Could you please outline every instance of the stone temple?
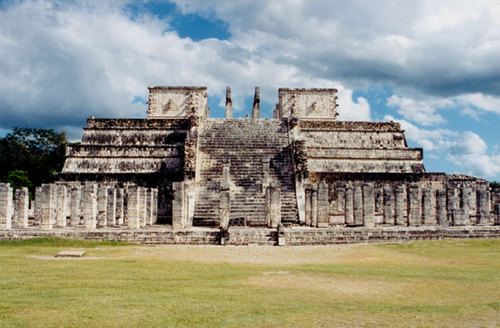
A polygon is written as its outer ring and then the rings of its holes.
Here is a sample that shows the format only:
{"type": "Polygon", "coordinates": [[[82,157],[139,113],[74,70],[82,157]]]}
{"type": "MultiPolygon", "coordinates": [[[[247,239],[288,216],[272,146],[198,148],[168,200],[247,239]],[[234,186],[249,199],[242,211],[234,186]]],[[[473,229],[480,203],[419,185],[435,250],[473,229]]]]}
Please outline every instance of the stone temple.
{"type": "Polygon", "coordinates": [[[256,87],[251,118],[233,119],[231,91],[226,89],[226,118],[210,118],[206,87],[149,87],[148,115],[147,119],[88,119],[81,142],[68,147],[66,161],[58,182],[40,186],[30,207],[26,189],[13,192],[9,185],[0,184],[0,238],[25,238],[47,234],[71,237],[120,240],[155,243],[307,244],[455,237],[500,237],[500,195],[491,192],[487,181],[472,176],[425,172],[422,148],[409,148],[400,125],[394,122],[357,122],[337,120],[337,89],[280,89],[272,120],[260,118],[260,90],[256,87]]]}

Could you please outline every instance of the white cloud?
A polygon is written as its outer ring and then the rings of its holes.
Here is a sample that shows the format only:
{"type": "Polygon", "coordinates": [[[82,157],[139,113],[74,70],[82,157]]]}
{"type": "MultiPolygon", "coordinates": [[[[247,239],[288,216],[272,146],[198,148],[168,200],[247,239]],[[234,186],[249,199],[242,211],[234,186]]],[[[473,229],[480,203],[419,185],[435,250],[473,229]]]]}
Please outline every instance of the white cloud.
{"type": "Polygon", "coordinates": [[[387,106],[397,108],[397,113],[401,115],[406,119],[417,122],[423,125],[437,125],[442,123],[445,121],[441,115],[435,113],[437,108],[425,102],[421,101],[418,102],[412,99],[395,95],[393,95],[387,99],[387,106]]]}
{"type": "Polygon", "coordinates": [[[471,131],[458,132],[446,129],[423,129],[405,120],[398,120],[389,115],[385,115],[384,120],[389,121],[395,121],[400,123],[402,128],[405,132],[406,137],[411,141],[424,148],[424,151],[431,151],[432,153],[428,155],[424,154],[435,159],[442,158],[452,162],[461,167],[462,172],[488,178],[494,178],[500,174],[500,153],[496,154],[488,154],[488,147],[478,134],[471,131]]]}

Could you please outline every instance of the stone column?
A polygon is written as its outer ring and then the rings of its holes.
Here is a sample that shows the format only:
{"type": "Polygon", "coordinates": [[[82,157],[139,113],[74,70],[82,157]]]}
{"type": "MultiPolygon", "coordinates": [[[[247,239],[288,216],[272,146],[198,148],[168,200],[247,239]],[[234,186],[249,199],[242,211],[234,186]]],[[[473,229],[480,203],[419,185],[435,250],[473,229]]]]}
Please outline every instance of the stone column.
{"type": "Polygon", "coordinates": [[[97,221],[97,226],[100,227],[106,227],[107,225],[107,214],[108,192],[108,188],[103,186],[100,186],[98,190],[97,197],[98,210],[97,221]]]}
{"type": "Polygon", "coordinates": [[[409,226],[420,226],[422,222],[421,207],[422,209],[420,187],[418,183],[411,183],[409,190],[409,219],[408,217],[409,226]]]}
{"type": "Polygon", "coordinates": [[[353,202],[353,189],[350,185],[346,188],[345,201],[345,221],[346,225],[350,226],[354,225],[354,214],[353,207],[354,207],[353,202]]]}
{"type": "Polygon", "coordinates": [[[35,217],[34,224],[36,225],[40,225],[41,217],[41,210],[42,194],[42,190],[41,186],[39,186],[35,188],[35,192],[34,209],[34,219],[35,217]]]}
{"type": "Polygon", "coordinates": [[[494,205],[494,214],[495,212],[494,221],[494,225],[500,225],[500,203],[498,203],[494,205]]]}
{"type": "Polygon", "coordinates": [[[486,225],[490,224],[490,195],[489,191],[485,190],[479,190],[477,191],[478,197],[478,224],[482,225],[486,225]]]}
{"type": "Polygon", "coordinates": [[[345,195],[346,193],[345,188],[341,187],[337,188],[337,213],[345,213],[345,195]]]}
{"type": "Polygon", "coordinates": [[[354,196],[353,200],[354,210],[354,224],[357,225],[363,225],[363,202],[362,197],[363,199],[362,191],[362,187],[359,185],[355,185],[354,188],[354,196]]]}
{"type": "Polygon", "coordinates": [[[141,196],[137,186],[135,185],[129,185],[127,193],[127,223],[128,229],[135,230],[140,228],[140,208],[141,196]]]}
{"type": "Polygon", "coordinates": [[[393,197],[392,188],[387,186],[384,189],[384,223],[393,225],[395,223],[394,218],[393,208],[392,205],[393,201],[393,197]]]}
{"type": "Polygon", "coordinates": [[[13,204],[13,191],[9,183],[0,183],[0,230],[7,230],[12,228],[13,204]]]}
{"type": "Polygon", "coordinates": [[[324,182],[321,182],[318,186],[318,195],[317,193],[318,201],[318,213],[317,226],[320,227],[327,227],[329,224],[329,212],[328,191],[329,191],[328,184],[324,182]]]}
{"type": "Polygon", "coordinates": [[[125,197],[123,188],[117,188],[116,191],[116,223],[117,225],[121,225],[125,224],[124,219],[124,199],[125,197]]]}
{"type": "Polygon", "coordinates": [[[255,87],[255,92],[253,105],[252,112],[252,119],[256,119],[260,118],[260,89],[259,87],[255,87]]]}
{"type": "Polygon", "coordinates": [[[228,85],[228,87],[226,87],[226,97],[225,114],[225,118],[228,119],[233,118],[232,107],[231,89],[228,85]]]}
{"type": "Polygon", "coordinates": [[[397,185],[395,191],[395,224],[400,225],[407,225],[405,217],[405,186],[403,185],[397,185]]]}
{"type": "Polygon", "coordinates": [[[365,183],[363,186],[363,222],[365,226],[370,228],[375,227],[375,204],[374,191],[373,184],[369,183],[365,183]]]}
{"type": "Polygon", "coordinates": [[[56,223],[57,227],[66,227],[67,211],[67,189],[65,185],[57,185],[55,186],[56,190],[56,223]]]}
{"type": "Polygon", "coordinates": [[[228,229],[229,225],[230,215],[230,184],[228,183],[222,183],[220,188],[220,228],[224,229],[224,230],[228,229]]]}
{"type": "Polygon", "coordinates": [[[28,188],[24,187],[15,191],[15,201],[14,199],[15,207],[15,219],[14,226],[17,228],[27,228],[28,226],[29,199],[29,193],[28,188]]]}
{"type": "Polygon", "coordinates": [[[374,189],[375,197],[375,213],[383,213],[383,206],[384,202],[383,193],[383,189],[379,187],[374,189]]]}
{"type": "Polygon", "coordinates": [[[317,227],[318,219],[318,201],[317,192],[318,190],[316,185],[313,185],[311,189],[311,226],[313,227],[317,227]]]}
{"type": "Polygon", "coordinates": [[[466,225],[470,225],[470,218],[472,203],[472,191],[470,187],[464,187],[462,190],[461,196],[462,198],[461,202],[462,204],[462,208],[464,212],[464,218],[463,224],[466,225]]]}
{"type": "Polygon", "coordinates": [[[40,207],[41,205],[41,216],[40,225],[41,229],[52,229],[54,225],[55,221],[56,209],[56,202],[55,185],[49,184],[43,184],[41,190],[41,198],[42,196],[40,207]]]}
{"type": "Polygon", "coordinates": [[[452,186],[448,186],[447,193],[447,204],[448,216],[447,220],[449,225],[453,225],[453,218],[454,210],[458,208],[457,204],[458,202],[458,198],[456,194],[456,188],[452,186]]]}
{"type": "Polygon", "coordinates": [[[271,228],[277,228],[278,226],[281,222],[281,190],[280,185],[276,182],[272,182],[270,185],[270,214],[271,228]]]}
{"type": "Polygon", "coordinates": [[[183,182],[173,182],[172,185],[173,190],[172,211],[172,225],[174,230],[180,229],[184,228],[184,224],[185,220],[184,215],[184,184],[183,182]]]}
{"type": "Polygon", "coordinates": [[[75,186],[71,188],[70,199],[70,225],[73,226],[79,226],[80,224],[81,214],[80,210],[81,204],[81,187],[79,186],[75,186]]]}
{"type": "Polygon", "coordinates": [[[98,187],[96,183],[90,182],[86,182],[84,186],[82,197],[82,209],[84,225],[86,229],[95,229],[97,225],[97,197],[98,187]]]}
{"type": "Polygon", "coordinates": [[[154,225],[157,221],[158,211],[158,189],[156,188],[155,187],[152,191],[152,209],[153,223],[154,225]]]}
{"type": "Polygon", "coordinates": [[[311,222],[312,210],[311,205],[312,207],[312,186],[310,185],[306,185],[304,186],[305,196],[305,220],[304,222],[306,226],[311,226],[311,222]]]}
{"type": "Polygon", "coordinates": [[[115,226],[116,224],[116,188],[112,187],[113,188],[108,188],[107,199],[107,207],[106,211],[107,217],[107,225],[110,226],[115,226]]]}
{"type": "Polygon", "coordinates": [[[438,225],[443,226],[447,226],[448,224],[447,214],[446,201],[446,191],[444,190],[437,190],[437,211],[438,225]]]}
{"type": "Polygon", "coordinates": [[[435,202],[435,200],[433,196],[433,190],[430,188],[423,188],[422,192],[423,206],[423,224],[426,225],[436,225],[435,202]]]}
{"type": "Polygon", "coordinates": [[[146,225],[150,226],[153,224],[152,205],[152,188],[147,188],[146,191],[146,225]]]}
{"type": "Polygon", "coordinates": [[[146,189],[143,187],[138,187],[138,188],[140,195],[139,211],[140,223],[140,227],[145,227],[146,225],[146,205],[147,201],[146,196],[146,189]]]}

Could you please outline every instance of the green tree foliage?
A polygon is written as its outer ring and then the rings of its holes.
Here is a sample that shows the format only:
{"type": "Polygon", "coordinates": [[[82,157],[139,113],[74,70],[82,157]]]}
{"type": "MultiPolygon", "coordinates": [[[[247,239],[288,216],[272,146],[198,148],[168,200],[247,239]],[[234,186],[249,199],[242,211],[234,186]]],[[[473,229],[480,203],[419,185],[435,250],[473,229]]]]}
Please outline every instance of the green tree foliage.
{"type": "Polygon", "coordinates": [[[0,139],[0,180],[12,183],[14,187],[27,187],[32,188],[41,184],[54,181],[57,173],[61,170],[64,163],[65,149],[67,142],[66,137],[64,132],[58,133],[51,129],[39,129],[23,127],[14,127],[12,132],[0,139]]]}
{"type": "Polygon", "coordinates": [[[493,182],[490,182],[490,188],[494,190],[495,189],[499,189],[500,187],[500,182],[495,181],[491,181],[493,182]]]}

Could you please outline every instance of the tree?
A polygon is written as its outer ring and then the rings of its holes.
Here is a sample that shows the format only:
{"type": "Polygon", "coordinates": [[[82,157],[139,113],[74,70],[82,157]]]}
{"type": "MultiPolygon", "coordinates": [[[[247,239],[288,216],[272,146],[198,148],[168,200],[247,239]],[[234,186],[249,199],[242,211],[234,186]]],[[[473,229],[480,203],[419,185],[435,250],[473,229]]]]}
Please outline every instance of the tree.
{"type": "Polygon", "coordinates": [[[14,127],[12,132],[7,134],[4,138],[0,138],[0,181],[17,183],[20,187],[27,186],[31,189],[36,186],[54,181],[56,177],[56,173],[62,169],[65,157],[66,137],[64,132],[58,133],[51,129],[40,129],[24,127],[14,127]]]}
{"type": "Polygon", "coordinates": [[[500,187],[500,182],[495,181],[491,181],[490,183],[490,187],[492,190],[497,189],[499,189],[500,187]]]}

